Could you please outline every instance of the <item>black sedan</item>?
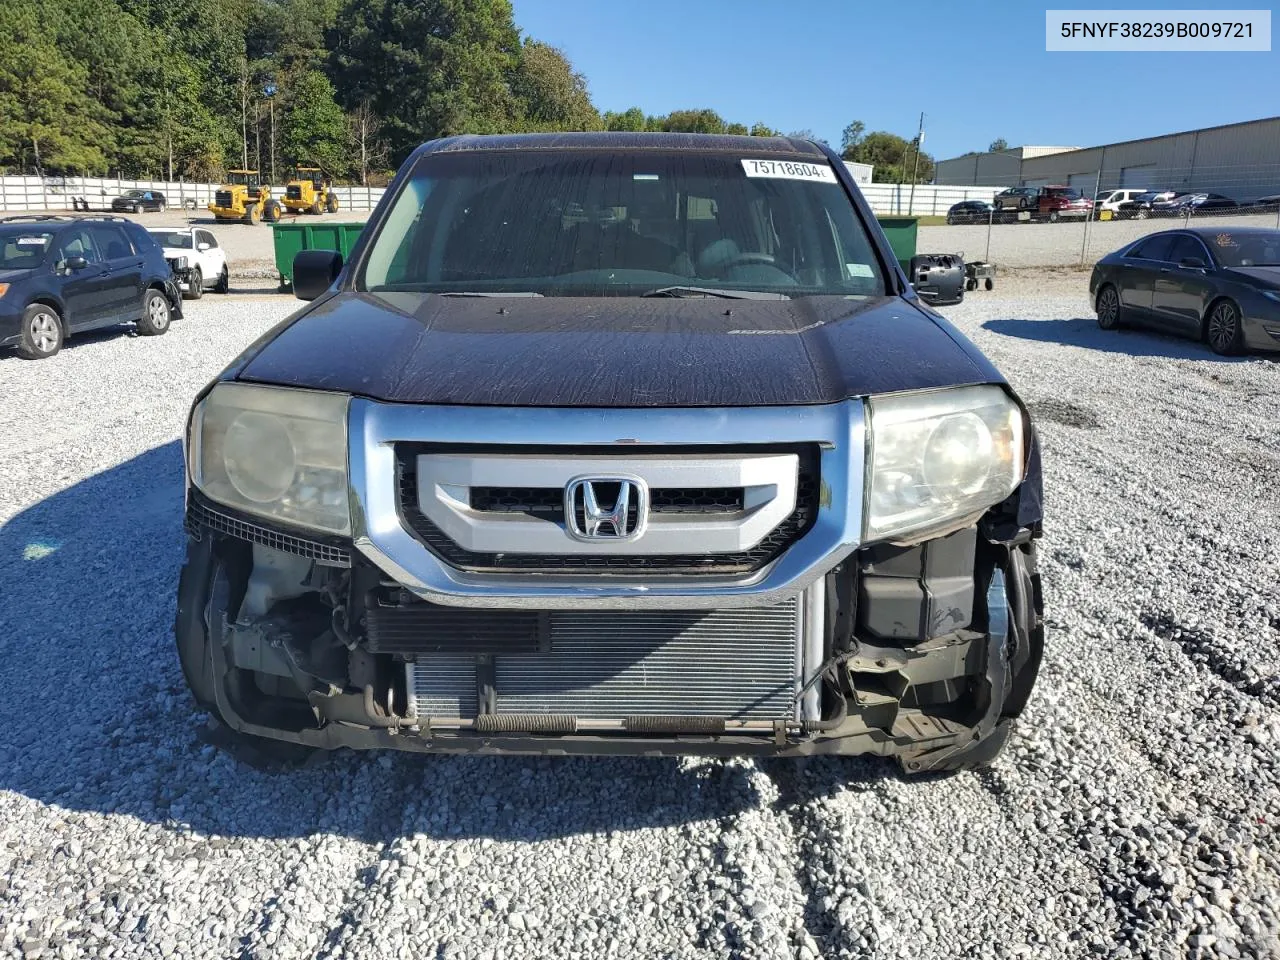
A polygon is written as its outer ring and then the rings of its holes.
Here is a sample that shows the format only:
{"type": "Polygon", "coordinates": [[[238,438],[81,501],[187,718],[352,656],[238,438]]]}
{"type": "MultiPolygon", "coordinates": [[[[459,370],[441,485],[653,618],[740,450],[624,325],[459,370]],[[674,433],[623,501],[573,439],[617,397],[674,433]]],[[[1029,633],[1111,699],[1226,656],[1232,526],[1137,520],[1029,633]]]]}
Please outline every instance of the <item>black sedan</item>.
{"type": "Polygon", "coordinates": [[[1157,201],[1152,204],[1152,216],[1194,216],[1233,210],[1240,205],[1233,199],[1216,193],[1199,192],[1183,194],[1165,202],[1157,201]]]}
{"type": "Polygon", "coordinates": [[[1145,219],[1151,216],[1153,204],[1167,202],[1177,195],[1172,191],[1149,191],[1140,194],[1128,201],[1121,202],[1118,206],[1116,212],[1116,219],[1145,219]]]}
{"type": "Polygon", "coordinates": [[[139,213],[140,212],[165,212],[167,202],[164,194],[158,191],[135,189],[126,192],[112,200],[112,211],[139,213]]]}
{"type": "Polygon", "coordinates": [[[1089,284],[1099,326],[1108,330],[1130,323],[1202,339],[1217,353],[1228,356],[1249,350],[1280,351],[1280,229],[1227,230],[1205,227],[1155,233],[1103,258],[1095,266],[1089,284]]]}
{"type": "Polygon", "coordinates": [[[993,210],[992,204],[986,201],[974,200],[966,200],[953,205],[948,209],[946,220],[949,225],[964,223],[986,223],[991,219],[993,210]]]}

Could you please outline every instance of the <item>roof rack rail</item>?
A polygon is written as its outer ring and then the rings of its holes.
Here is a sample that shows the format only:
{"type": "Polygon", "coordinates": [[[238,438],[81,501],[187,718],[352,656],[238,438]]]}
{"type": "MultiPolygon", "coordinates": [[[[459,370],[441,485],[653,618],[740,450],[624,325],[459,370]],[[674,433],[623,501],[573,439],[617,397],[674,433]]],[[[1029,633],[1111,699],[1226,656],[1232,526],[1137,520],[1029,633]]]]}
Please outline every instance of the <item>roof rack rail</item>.
{"type": "Polygon", "coordinates": [[[0,223],[11,222],[79,221],[88,220],[117,221],[125,221],[129,218],[112,214],[101,213],[79,214],[67,214],[19,214],[0,217],[0,223]]]}
{"type": "Polygon", "coordinates": [[[64,220],[69,220],[73,217],[65,214],[19,214],[0,217],[0,222],[35,221],[64,220]]]}

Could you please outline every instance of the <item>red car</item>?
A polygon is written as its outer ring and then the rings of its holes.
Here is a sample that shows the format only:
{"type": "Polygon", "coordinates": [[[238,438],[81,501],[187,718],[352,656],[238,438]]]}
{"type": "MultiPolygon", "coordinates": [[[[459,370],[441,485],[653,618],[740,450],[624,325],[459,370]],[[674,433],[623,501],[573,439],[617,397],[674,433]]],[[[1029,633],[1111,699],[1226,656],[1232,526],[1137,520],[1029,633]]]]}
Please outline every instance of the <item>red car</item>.
{"type": "Polygon", "coordinates": [[[1041,188],[1038,196],[1037,219],[1046,219],[1051,222],[1056,222],[1061,219],[1070,218],[1084,219],[1091,215],[1094,206],[1093,201],[1085,197],[1079,189],[1067,186],[1046,186],[1041,188]]]}

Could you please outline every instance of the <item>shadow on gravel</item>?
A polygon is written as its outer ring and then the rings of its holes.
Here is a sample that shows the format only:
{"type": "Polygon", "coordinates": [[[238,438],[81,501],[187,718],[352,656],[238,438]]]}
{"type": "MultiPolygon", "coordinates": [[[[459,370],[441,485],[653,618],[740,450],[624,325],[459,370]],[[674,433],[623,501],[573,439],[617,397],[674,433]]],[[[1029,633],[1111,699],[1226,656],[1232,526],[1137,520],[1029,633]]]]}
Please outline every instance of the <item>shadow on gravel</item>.
{"type": "Polygon", "coordinates": [[[1102,330],[1093,319],[1041,320],[1007,318],[989,320],[982,324],[984,330],[1025,340],[1054,343],[1119,354],[1230,363],[1238,363],[1259,357],[1223,357],[1214,353],[1206,346],[1195,341],[1138,328],[1125,328],[1110,331],[1102,330]]]}
{"type": "Polygon", "coordinates": [[[181,524],[183,456],[176,440],[53,494],[0,525],[0,765],[0,789],[72,811],[122,815],[209,835],[277,838],[332,832],[372,842],[388,842],[405,833],[529,840],[676,825],[734,815],[759,804],[750,764],[628,758],[480,758],[389,753],[320,752],[298,767],[248,764],[209,743],[207,717],[196,712],[181,675],[172,639],[175,588],[186,544],[181,524]]]}
{"type": "MultiPolygon", "coordinates": [[[[124,336],[133,337],[138,335],[132,323],[123,323],[118,325],[77,334],[64,341],[60,351],[74,350],[84,345],[103,342],[124,336]]],[[[7,361],[15,364],[28,363],[38,363],[47,361],[28,361],[21,358],[15,347],[0,347],[0,364],[7,361]]]]}

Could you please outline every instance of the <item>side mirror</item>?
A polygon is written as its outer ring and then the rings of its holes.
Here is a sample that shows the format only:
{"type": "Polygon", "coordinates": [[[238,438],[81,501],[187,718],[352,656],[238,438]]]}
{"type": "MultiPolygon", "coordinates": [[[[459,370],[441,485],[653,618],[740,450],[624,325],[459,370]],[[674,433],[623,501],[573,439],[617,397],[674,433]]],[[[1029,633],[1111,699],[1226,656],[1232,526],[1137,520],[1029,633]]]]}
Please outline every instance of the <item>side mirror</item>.
{"type": "Polygon", "coordinates": [[[66,268],[70,271],[78,271],[86,268],[89,265],[87,259],[81,256],[73,256],[66,258],[65,263],[66,268]]]}
{"type": "Polygon", "coordinates": [[[343,266],[343,257],[340,252],[329,250],[303,250],[296,254],[293,263],[293,284],[295,296],[299,299],[309,301],[315,299],[326,291],[337,278],[343,266]]]}
{"type": "Polygon", "coordinates": [[[1195,257],[1186,257],[1179,261],[1179,266],[1186,268],[1197,269],[1205,269],[1207,265],[1201,258],[1195,257]]]}
{"type": "Polygon", "coordinates": [[[206,251],[210,249],[210,245],[206,242],[202,242],[198,244],[197,249],[198,251],[202,252],[206,251]]]}

